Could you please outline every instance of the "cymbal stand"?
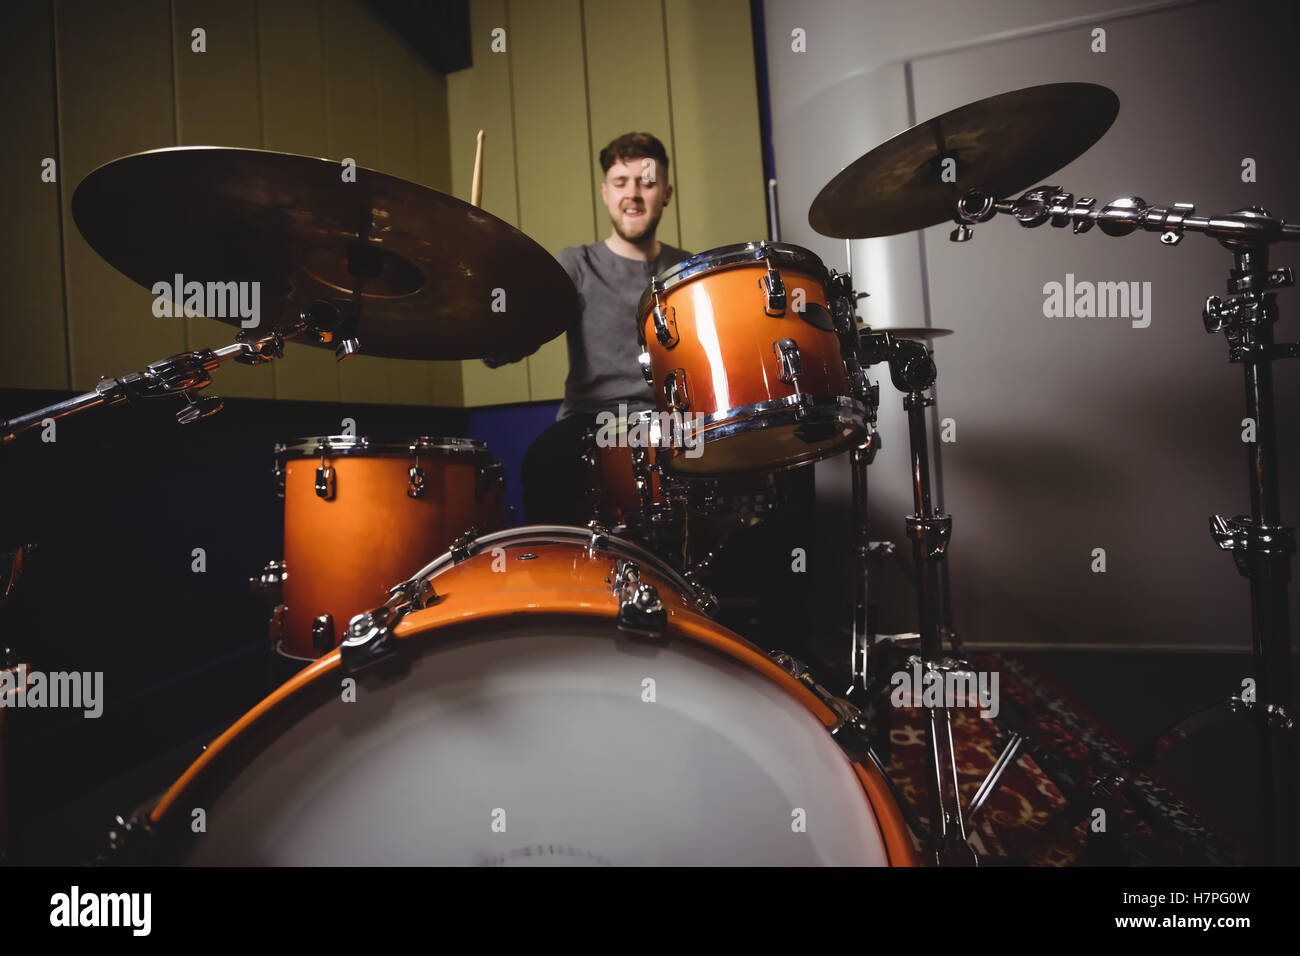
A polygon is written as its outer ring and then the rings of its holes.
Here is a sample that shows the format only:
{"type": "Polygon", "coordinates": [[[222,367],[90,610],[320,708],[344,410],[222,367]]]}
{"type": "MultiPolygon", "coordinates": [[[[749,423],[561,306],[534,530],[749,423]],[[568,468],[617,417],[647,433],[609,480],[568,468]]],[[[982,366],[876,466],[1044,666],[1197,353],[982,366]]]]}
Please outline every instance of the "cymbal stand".
{"type": "MultiPolygon", "coordinates": [[[[907,533],[912,542],[916,569],[920,640],[919,662],[928,681],[937,679],[947,687],[946,674],[969,669],[969,665],[944,655],[941,625],[940,563],[944,558],[951,531],[951,517],[937,512],[932,505],[928,436],[925,409],[933,404],[933,396],[928,394],[938,374],[932,356],[923,344],[882,332],[862,332],[859,351],[864,365],[887,360],[894,386],[904,393],[904,406],[908,413],[914,513],[906,518],[907,533]]],[[[926,850],[933,861],[941,865],[973,865],[979,861],[967,842],[966,822],[961,803],[950,712],[946,700],[936,705],[929,694],[922,694],[927,723],[927,773],[931,816],[926,850]]],[[[1009,762],[1000,760],[994,767],[997,776],[985,785],[994,787],[1009,762]]],[[[860,516],[866,503],[858,500],[855,504],[860,516]]]]}
{"type": "Polygon", "coordinates": [[[107,407],[138,400],[179,396],[186,404],[175,414],[179,423],[188,424],[219,412],[224,406],[223,400],[214,396],[199,397],[199,391],[212,383],[211,374],[224,362],[232,360],[241,364],[258,365],[282,357],[285,340],[304,333],[318,335],[325,341],[329,332],[315,329],[310,307],[304,311],[302,320],[293,326],[255,338],[242,331],[234,344],[214,349],[202,349],[179,353],[148,365],[144,370],[116,378],[102,378],[93,390],[44,408],[7,420],[0,420],[0,444],[8,443],[22,434],[41,427],[46,420],[57,420],[101,406],[107,407]]]}
{"type": "Polygon", "coordinates": [[[1253,701],[1239,696],[1197,711],[1170,727],[1152,744],[1145,746],[1116,774],[1095,784],[1089,794],[1109,793],[1151,765],[1174,743],[1229,713],[1252,716],[1260,745],[1257,798],[1261,827],[1258,854],[1261,862],[1300,863],[1300,829],[1297,825],[1296,751],[1297,723],[1293,713],[1289,608],[1290,558],[1295,549],[1295,529],[1283,523],[1280,514],[1272,361],[1300,356],[1300,345],[1274,343],[1274,326],[1278,317],[1274,291],[1295,284],[1291,268],[1269,269],[1271,243],[1300,240],[1300,225],[1275,218],[1262,208],[1248,207],[1226,215],[1196,216],[1194,205],[1156,206],[1136,197],[1119,198],[1100,208],[1092,197],[1075,198],[1055,185],[1027,191],[1020,199],[1000,201],[972,190],[956,203],[953,241],[969,240],[971,223],[987,221],[998,213],[1011,214],[1025,227],[1072,225],[1074,233],[1085,232],[1095,224],[1107,235],[1122,236],[1137,230],[1160,232],[1163,245],[1177,246],[1185,232],[1201,232],[1215,239],[1234,255],[1225,297],[1209,296],[1202,317],[1206,333],[1223,333],[1229,347],[1229,361],[1243,366],[1248,418],[1255,422],[1255,441],[1246,443],[1251,515],[1210,517],[1210,534],[1219,547],[1232,553],[1238,572],[1250,581],[1252,646],[1257,687],[1253,701]]]}

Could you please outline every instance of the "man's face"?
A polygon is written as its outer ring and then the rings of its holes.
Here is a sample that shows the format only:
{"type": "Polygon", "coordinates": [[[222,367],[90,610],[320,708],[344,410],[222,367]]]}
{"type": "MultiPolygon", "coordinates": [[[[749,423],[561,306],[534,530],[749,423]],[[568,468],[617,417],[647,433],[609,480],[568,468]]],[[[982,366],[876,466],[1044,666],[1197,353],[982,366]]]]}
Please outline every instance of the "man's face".
{"type": "Polygon", "coordinates": [[[637,157],[617,162],[607,171],[601,187],[601,192],[616,233],[626,241],[637,244],[652,242],[664,208],[669,204],[673,187],[665,181],[664,173],[654,159],[637,157]]]}

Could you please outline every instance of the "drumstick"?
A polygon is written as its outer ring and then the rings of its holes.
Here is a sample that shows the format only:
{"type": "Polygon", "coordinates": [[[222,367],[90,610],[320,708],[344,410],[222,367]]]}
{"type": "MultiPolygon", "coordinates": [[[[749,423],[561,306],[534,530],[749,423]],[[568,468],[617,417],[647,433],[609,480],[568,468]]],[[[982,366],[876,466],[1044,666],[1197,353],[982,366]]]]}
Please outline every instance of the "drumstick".
{"type": "Polygon", "coordinates": [[[484,135],[484,131],[480,130],[477,135],[477,148],[473,174],[471,194],[471,203],[476,207],[481,207],[483,172],[482,168],[484,135]]]}

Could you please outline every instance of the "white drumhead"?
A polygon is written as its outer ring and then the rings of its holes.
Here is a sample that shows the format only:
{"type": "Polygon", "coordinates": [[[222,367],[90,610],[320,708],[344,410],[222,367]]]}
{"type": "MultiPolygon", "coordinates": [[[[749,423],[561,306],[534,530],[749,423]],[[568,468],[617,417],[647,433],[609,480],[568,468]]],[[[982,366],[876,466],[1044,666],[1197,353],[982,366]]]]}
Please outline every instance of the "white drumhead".
{"type": "MultiPolygon", "coordinates": [[[[383,683],[359,680],[354,703],[334,697],[269,744],[207,808],[205,833],[197,835],[190,862],[200,864],[316,865],[884,865],[888,861],[874,814],[849,762],[819,721],[777,685],[728,657],[678,638],[665,645],[611,636],[612,624],[600,621],[555,623],[516,618],[485,635],[464,638],[413,661],[409,674],[383,683]]],[[[184,795],[171,812],[193,816],[184,795]]]]}

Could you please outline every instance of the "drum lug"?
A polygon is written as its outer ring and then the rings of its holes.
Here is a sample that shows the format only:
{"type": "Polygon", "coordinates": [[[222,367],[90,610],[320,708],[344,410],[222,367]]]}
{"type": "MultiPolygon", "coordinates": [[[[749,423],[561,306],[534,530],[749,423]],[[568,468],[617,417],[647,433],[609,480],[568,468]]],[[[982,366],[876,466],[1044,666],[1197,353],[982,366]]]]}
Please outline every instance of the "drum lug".
{"type": "Polygon", "coordinates": [[[281,602],[273,608],[268,625],[268,635],[273,645],[284,639],[286,606],[281,602]]]}
{"type": "Polygon", "coordinates": [[[664,384],[665,399],[670,408],[679,411],[687,411],[690,407],[690,400],[685,369],[680,368],[672,371],[665,377],[664,384]]]}
{"type": "Polygon", "coordinates": [[[250,590],[265,597],[272,604],[279,604],[282,599],[283,582],[287,574],[285,562],[272,560],[268,562],[257,576],[249,578],[250,590]]]}
{"type": "Polygon", "coordinates": [[[408,498],[418,499],[423,497],[426,490],[425,470],[417,464],[409,468],[409,479],[407,491],[408,498]]]}
{"type": "Polygon", "coordinates": [[[692,596],[701,613],[708,617],[714,617],[718,611],[719,603],[713,592],[700,581],[699,574],[703,572],[704,567],[700,566],[684,573],[683,577],[693,590],[692,596]]]}
{"type": "Polygon", "coordinates": [[[608,548],[610,532],[604,525],[597,521],[592,520],[587,526],[590,533],[590,537],[588,545],[591,551],[604,550],[608,548]]]}
{"type": "Polygon", "coordinates": [[[802,372],[802,359],[800,350],[794,339],[784,338],[773,342],[772,351],[778,358],[779,367],[778,378],[783,383],[797,387],[797,381],[802,372]]]}
{"type": "Polygon", "coordinates": [[[401,611],[396,611],[388,604],[373,610],[356,615],[350,621],[345,639],[339,644],[340,661],[349,672],[355,673],[392,656],[397,650],[396,640],[393,636],[392,627],[401,617],[401,611]]]}
{"type": "Polygon", "coordinates": [[[473,527],[454,540],[449,549],[454,564],[459,564],[471,557],[474,552],[480,533],[477,527],[473,527]]]}
{"type": "Polygon", "coordinates": [[[869,729],[861,710],[847,700],[831,693],[815,679],[802,662],[787,653],[777,650],[769,653],[769,658],[817,697],[837,718],[836,723],[826,729],[849,758],[858,762],[868,756],[871,749],[869,729]]]}
{"type": "Polygon", "coordinates": [[[322,465],[315,470],[315,492],[317,496],[325,500],[333,499],[335,492],[335,470],[329,466],[322,465]]]}
{"type": "Polygon", "coordinates": [[[286,494],[285,481],[285,469],[283,456],[288,446],[282,443],[276,443],[274,450],[274,462],[272,471],[277,497],[284,498],[286,494]]]}
{"type": "Polygon", "coordinates": [[[654,378],[650,353],[644,350],[638,354],[638,362],[644,379],[647,385],[653,386],[654,382],[654,378]]]}
{"type": "Polygon", "coordinates": [[[673,349],[680,341],[675,318],[675,307],[669,305],[666,309],[656,303],[653,313],[656,337],[661,345],[667,349],[673,349]]]}
{"type": "Polygon", "coordinates": [[[787,307],[787,298],[785,286],[779,272],[773,264],[769,257],[766,261],[767,267],[767,275],[761,278],[760,283],[766,296],[765,313],[771,317],[779,317],[785,315],[787,307]]]}
{"type": "Polygon", "coordinates": [[[312,645],[315,650],[322,654],[326,653],[333,649],[335,641],[335,630],[332,614],[326,613],[315,618],[312,625],[312,645]]]}
{"type": "Polygon", "coordinates": [[[431,581],[423,578],[415,578],[407,581],[390,589],[390,600],[386,606],[399,608],[403,613],[408,610],[421,610],[437,602],[439,598],[434,589],[431,581]]]}
{"type": "Polygon", "coordinates": [[[480,466],[477,474],[478,484],[476,490],[478,496],[482,497],[492,486],[500,484],[504,487],[505,477],[505,467],[503,461],[494,459],[488,463],[480,466]]]}
{"type": "Polygon", "coordinates": [[[656,588],[652,585],[629,582],[620,595],[617,625],[620,630],[652,638],[661,637],[667,626],[667,613],[660,599],[656,588]]]}

